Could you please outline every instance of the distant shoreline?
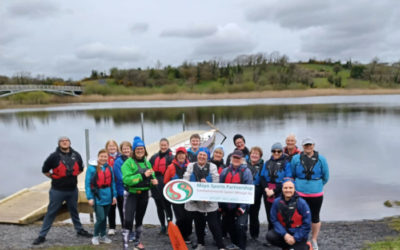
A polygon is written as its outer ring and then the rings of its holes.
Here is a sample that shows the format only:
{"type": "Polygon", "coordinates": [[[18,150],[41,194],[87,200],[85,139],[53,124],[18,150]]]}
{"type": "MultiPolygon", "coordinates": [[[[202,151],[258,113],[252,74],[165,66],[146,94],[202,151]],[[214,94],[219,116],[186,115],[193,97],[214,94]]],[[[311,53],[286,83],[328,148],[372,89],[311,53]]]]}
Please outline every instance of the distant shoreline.
{"type": "Polygon", "coordinates": [[[400,89],[308,89],[306,90],[281,90],[254,92],[225,93],[211,94],[187,93],[165,94],[141,95],[115,95],[111,96],[91,95],[84,95],[76,97],[64,97],[60,98],[55,102],[48,104],[37,105],[17,104],[13,104],[6,100],[0,99],[0,109],[35,107],[43,107],[58,106],[73,103],[103,102],[136,101],[146,101],[169,100],[204,100],[227,99],[249,99],[272,98],[285,98],[302,97],[325,96],[333,96],[366,95],[385,95],[400,94],[400,89]]]}

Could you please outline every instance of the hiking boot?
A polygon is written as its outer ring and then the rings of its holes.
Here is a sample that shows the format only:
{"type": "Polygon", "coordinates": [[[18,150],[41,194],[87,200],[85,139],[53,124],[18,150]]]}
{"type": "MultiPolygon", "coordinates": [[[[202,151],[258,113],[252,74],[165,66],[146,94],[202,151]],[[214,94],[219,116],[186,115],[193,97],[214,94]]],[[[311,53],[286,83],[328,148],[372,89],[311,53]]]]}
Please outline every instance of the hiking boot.
{"type": "Polygon", "coordinates": [[[312,239],[311,243],[313,250],[318,250],[318,246],[317,241],[313,241],[312,239]]]}
{"type": "Polygon", "coordinates": [[[99,242],[102,243],[110,244],[112,241],[111,239],[106,236],[103,236],[99,238],[99,242]]]}
{"type": "Polygon", "coordinates": [[[166,231],[166,227],[165,226],[161,226],[159,234],[161,235],[165,235],[167,230],[166,231]]]}
{"type": "Polygon", "coordinates": [[[100,244],[99,239],[99,237],[97,236],[93,236],[95,237],[92,237],[91,241],[93,245],[99,245],[100,244]]]}
{"type": "Polygon", "coordinates": [[[87,231],[83,229],[82,229],[78,231],[77,234],[79,236],[88,237],[92,237],[93,235],[87,231]]]}
{"type": "Polygon", "coordinates": [[[43,241],[44,243],[46,239],[44,238],[46,237],[38,236],[40,237],[36,238],[32,244],[34,245],[38,245],[43,243],[43,241]]]}
{"type": "Polygon", "coordinates": [[[108,235],[111,235],[109,236],[115,235],[115,229],[109,229],[108,231],[108,235]]]}

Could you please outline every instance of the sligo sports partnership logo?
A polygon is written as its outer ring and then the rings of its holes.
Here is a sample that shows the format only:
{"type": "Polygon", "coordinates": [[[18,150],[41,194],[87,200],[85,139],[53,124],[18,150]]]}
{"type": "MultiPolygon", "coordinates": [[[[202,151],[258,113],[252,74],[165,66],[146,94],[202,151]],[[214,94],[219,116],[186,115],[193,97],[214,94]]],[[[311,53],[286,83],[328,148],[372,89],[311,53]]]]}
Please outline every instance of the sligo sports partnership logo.
{"type": "Polygon", "coordinates": [[[168,182],[165,186],[163,190],[164,197],[169,201],[173,203],[180,204],[185,203],[190,200],[193,194],[193,188],[190,184],[189,182],[182,180],[175,180],[168,182]]]}

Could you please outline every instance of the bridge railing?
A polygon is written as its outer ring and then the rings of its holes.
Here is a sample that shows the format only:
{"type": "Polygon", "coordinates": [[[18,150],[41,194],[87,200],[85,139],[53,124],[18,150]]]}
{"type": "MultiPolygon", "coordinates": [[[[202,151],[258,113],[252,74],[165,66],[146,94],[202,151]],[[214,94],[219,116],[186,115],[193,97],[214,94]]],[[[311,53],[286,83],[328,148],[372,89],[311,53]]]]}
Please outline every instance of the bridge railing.
{"type": "Polygon", "coordinates": [[[0,91],[1,91],[23,90],[36,89],[51,90],[70,91],[83,91],[83,88],[78,86],[64,86],[46,85],[0,85],[0,91]]]}

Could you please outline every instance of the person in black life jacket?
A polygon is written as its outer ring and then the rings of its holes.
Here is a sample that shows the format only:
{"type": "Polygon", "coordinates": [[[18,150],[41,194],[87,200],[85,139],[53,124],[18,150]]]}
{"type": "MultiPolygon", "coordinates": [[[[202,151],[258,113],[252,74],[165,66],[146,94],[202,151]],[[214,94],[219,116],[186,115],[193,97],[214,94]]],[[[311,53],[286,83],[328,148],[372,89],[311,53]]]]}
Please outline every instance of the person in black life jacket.
{"type": "MultiPolygon", "coordinates": [[[[207,223],[216,243],[218,249],[222,249],[225,248],[222,238],[222,234],[218,214],[217,215],[218,206],[218,202],[200,201],[190,201],[185,204],[185,209],[191,212],[194,219],[196,236],[197,236],[198,249],[203,249],[204,247],[205,228],[207,223]]],[[[208,162],[210,157],[210,153],[208,149],[204,147],[200,147],[197,156],[197,162],[189,164],[185,173],[184,174],[183,179],[191,182],[208,182],[219,183],[219,177],[218,170],[215,164],[208,162]]]]}
{"type": "MultiPolygon", "coordinates": [[[[245,145],[245,139],[242,134],[237,134],[233,137],[233,141],[236,148],[234,149],[237,150],[243,151],[242,152],[246,162],[249,158],[249,153],[250,153],[248,149],[245,145]]],[[[233,153],[229,154],[226,160],[226,166],[229,166],[230,164],[231,158],[233,153]]]]}
{"type": "Polygon", "coordinates": [[[257,146],[251,148],[249,160],[247,162],[247,166],[250,170],[252,174],[253,179],[253,183],[255,186],[254,200],[254,204],[250,205],[249,213],[250,227],[250,235],[254,240],[258,239],[260,226],[259,219],[259,212],[263,195],[263,190],[260,184],[256,182],[257,178],[260,174],[264,163],[263,158],[262,160],[263,153],[261,148],[257,146]]]}
{"type": "Polygon", "coordinates": [[[224,150],[223,145],[219,145],[215,146],[215,147],[210,161],[217,166],[218,171],[219,175],[226,166],[224,163],[224,158],[223,160],[224,154],[224,150]]]}
{"type": "Polygon", "coordinates": [[[50,229],[59,209],[60,209],[64,201],[66,202],[74,227],[77,232],[78,236],[91,237],[93,236],[85,230],[83,228],[79,218],[79,214],[77,208],[78,195],[77,182],[77,177],[83,170],[83,163],[80,154],[71,148],[71,143],[68,137],[63,136],[58,139],[58,146],[55,152],[51,154],[45,161],[42,168],[42,173],[46,176],[51,179],[51,188],[49,194],[49,203],[42,227],[37,238],[34,240],[33,244],[36,245],[43,243],[47,234],[50,229]]]}
{"type": "Polygon", "coordinates": [[[191,147],[187,149],[188,158],[189,162],[196,162],[197,160],[197,155],[199,147],[200,147],[201,139],[200,135],[196,133],[197,134],[192,134],[190,137],[190,141],[191,147]]]}
{"type": "Polygon", "coordinates": [[[99,150],[98,156],[97,165],[89,165],[85,177],[85,190],[89,205],[93,207],[96,215],[96,222],[94,226],[94,235],[92,239],[92,245],[98,245],[101,243],[106,243],[108,244],[112,242],[106,235],[107,215],[112,205],[116,204],[117,200],[117,194],[115,184],[115,180],[112,168],[108,163],[108,153],[105,149],[99,150]]]}
{"type": "Polygon", "coordinates": [[[311,210],[312,232],[311,243],[314,250],[318,250],[317,238],[321,227],[320,215],[320,211],[323,202],[324,186],[329,181],[329,168],[326,159],[318,152],[314,150],[315,146],[315,141],[311,138],[305,138],[302,142],[303,148],[303,152],[294,156],[291,162],[291,166],[293,177],[294,178],[298,195],[302,197],[308,204],[311,210]]]}
{"type": "Polygon", "coordinates": [[[301,152],[301,151],[296,145],[297,142],[296,137],[294,134],[289,134],[286,139],[286,145],[283,149],[283,153],[287,155],[288,157],[289,162],[290,162],[294,155],[302,153],[301,152]]]}
{"type": "Polygon", "coordinates": [[[295,193],[295,184],[291,178],[287,178],[283,184],[281,196],[274,200],[271,210],[271,220],[273,224],[273,229],[269,230],[266,236],[267,241],[276,246],[286,249],[305,250],[309,249],[309,245],[307,245],[307,241],[311,228],[311,218],[310,209],[307,203],[295,193]]]}
{"type": "MultiPolygon", "coordinates": [[[[164,184],[167,184],[170,180],[182,179],[189,163],[187,154],[187,150],[183,147],[178,147],[176,150],[175,157],[172,162],[168,167],[166,172],[164,176],[164,184]]],[[[192,232],[192,223],[193,219],[191,213],[184,209],[184,204],[172,204],[176,219],[176,223],[186,243],[191,243],[190,236],[192,232]]]]}
{"type": "MultiPolygon", "coordinates": [[[[232,245],[225,247],[228,249],[237,249],[237,245],[241,249],[246,249],[246,245],[247,239],[246,235],[247,229],[249,204],[227,203],[220,203],[221,211],[223,215],[223,219],[222,223],[225,228],[228,228],[228,232],[232,241],[232,245]]],[[[220,183],[243,184],[253,184],[253,178],[251,172],[247,167],[244,160],[244,156],[242,150],[236,150],[232,153],[231,160],[231,164],[223,170],[220,176],[220,183]]]]}
{"type": "Polygon", "coordinates": [[[160,234],[166,234],[166,217],[172,220],[172,214],[171,203],[166,200],[162,194],[164,186],[163,178],[164,180],[164,175],[168,166],[172,163],[173,157],[172,152],[169,148],[169,142],[166,138],[162,138],[159,143],[160,148],[159,152],[155,153],[150,159],[150,164],[151,162],[154,172],[155,170],[155,175],[158,181],[158,185],[151,188],[151,193],[153,198],[156,204],[158,217],[160,222],[161,227],[160,234]]]}
{"type": "Polygon", "coordinates": [[[263,167],[259,176],[259,180],[256,180],[264,191],[263,193],[265,209],[268,221],[268,229],[272,229],[272,223],[270,219],[270,211],[275,198],[280,196],[282,189],[282,184],[285,177],[291,177],[292,175],[289,160],[288,162],[287,157],[283,152],[283,148],[281,143],[277,142],[271,146],[271,156],[269,160],[267,160],[263,167]]]}
{"type": "Polygon", "coordinates": [[[147,153],[144,142],[142,141],[140,137],[136,136],[133,141],[132,146],[133,153],[131,158],[127,159],[122,166],[121,171],[122,169],[123,182],[125,186],[124,201],[123,246],[124,250],[129,248],[129,240],[134,241],[135,249],[144,249],[144,246],[140,240],[143,229],[143,219],[147,208],[149,196],[149,191],[152,186],[156,186],[158,182],[156,178],[150,162],[146,159],[147,153]],[[135,233],[132,232],[133,226],[133,220],[135,220],[135,233]]]}

